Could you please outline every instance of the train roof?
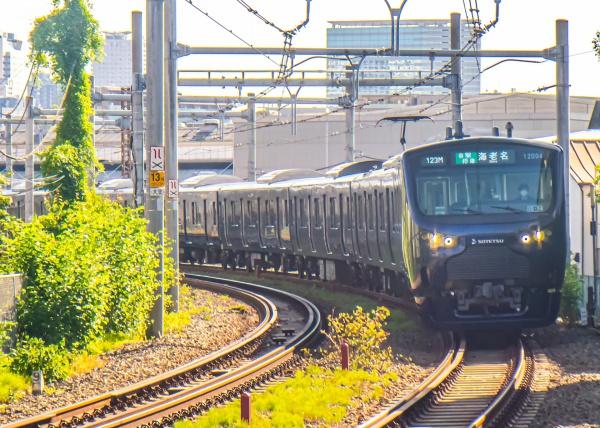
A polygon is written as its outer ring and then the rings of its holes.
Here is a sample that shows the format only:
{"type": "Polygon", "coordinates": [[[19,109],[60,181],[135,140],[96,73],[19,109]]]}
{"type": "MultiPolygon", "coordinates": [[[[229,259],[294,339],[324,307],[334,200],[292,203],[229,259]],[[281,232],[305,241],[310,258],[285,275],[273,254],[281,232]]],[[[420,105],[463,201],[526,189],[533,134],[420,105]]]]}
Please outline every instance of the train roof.
{"type": "Polygon", "coordinates": [[[324,177],[324,174],[310,169],[295,168],[293,169],[285,169],[275,170],[264,174],[257,178],[256,182],[263,184],[272,184],[286,181],[302,179],[319,178],[324,177]]]}
{"type": "Polygon", "coordinates": [[[217,184],[236,183],[243,182],[243,179],[239,177],[231,175],[221,175],[216,173],[214,174],[202,174],[191,177],[181,182],[180,187],[185,189],[211,185],[217,184]]]}
{"type": "Polygon", "coordinates": [[[353,175],[370,172],[374,170],[381,169],[383,161],[377,160],[371,159],[373,160],[366,160],[342,163],[329,169],[326,173],[327,176],[334,178],[340,178],[346,176],[353,175]]]}
{"type": "Polygon", "coordinates": [[[418,152],[425,149],[438,146],[443,146],[451,144],[459,144],[473,142],[490,142],[512,144],[521,144],[559,151],[563,150],[557,145],[552,143],[536,140],[517,138],[496,137],[492,136],[486,136],[484,137],[470,137],[459,139],[445,140],[408,149],[400,155],[400,159],[407,153],[418,152]]]}

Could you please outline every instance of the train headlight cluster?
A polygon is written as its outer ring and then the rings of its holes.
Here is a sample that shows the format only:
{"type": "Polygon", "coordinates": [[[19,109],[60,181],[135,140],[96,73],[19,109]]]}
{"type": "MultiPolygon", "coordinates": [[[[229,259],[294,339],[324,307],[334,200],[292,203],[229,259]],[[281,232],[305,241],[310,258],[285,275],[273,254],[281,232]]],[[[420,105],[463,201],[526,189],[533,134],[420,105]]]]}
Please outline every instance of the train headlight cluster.
{"type": "Polygon", "coordinates": [[[432,250],[436,250],[440,248],[448,248],[448,249],[456,247],[458,243],[458,239],[456,237],[443,235],[440,233],[430,233],[429,236],[429,246],[432,250]]]}
{"type": "Polygon", "coordinates": [[[520,241],[523,245],[528,246],[534,243],[541,245],[545,240],[547,235],[545,231],[539,229],[531,233],[525,232],[520,235],[520,241]]]}

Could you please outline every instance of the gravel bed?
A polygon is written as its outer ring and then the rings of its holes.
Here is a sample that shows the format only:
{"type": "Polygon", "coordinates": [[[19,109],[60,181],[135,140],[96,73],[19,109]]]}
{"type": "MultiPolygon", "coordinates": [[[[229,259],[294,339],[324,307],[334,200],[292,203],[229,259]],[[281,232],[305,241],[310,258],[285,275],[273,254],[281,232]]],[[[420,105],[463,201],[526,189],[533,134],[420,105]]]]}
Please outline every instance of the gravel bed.
{"type": "Polygon", "coordinates": [[[549,361],[549,382],[547,394],[531,427],[600,427],[600,333],[596,330],[581,328],[567,328],[559,326],[552,326],[544,329],[534,331],[533,336],[546,353],[549,361]]]}
{"type": "Polygon", "coordinates": [[[235,299],[204,290],[192,289],[194,302],[208,309],[193,317],[191,323],[182,333],[169,335],[159,339],[126,345],[121,349],[102,355],[103,366],[86,373],[52,385],[53,394],[39,397],[28,395],[17,401],[0,408],[0,425],[81,401],[106,392],[124,387],[175,368],[216,350],[242,336],[258,324],[258,315],[253,308],[235,299]]]}

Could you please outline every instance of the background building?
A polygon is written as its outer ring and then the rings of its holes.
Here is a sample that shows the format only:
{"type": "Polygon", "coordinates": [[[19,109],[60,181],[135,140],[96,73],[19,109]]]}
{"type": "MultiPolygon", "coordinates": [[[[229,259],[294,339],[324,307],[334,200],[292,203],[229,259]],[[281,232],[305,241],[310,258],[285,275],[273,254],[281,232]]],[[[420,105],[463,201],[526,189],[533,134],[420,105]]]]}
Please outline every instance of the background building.
{"type": "Polygon", "coordinates": [[[64,92],[60,85],[56,83],[48,73],[39,73],[37,84],[33,92],[34,103],[36,107],[47,109],[55,108],[60,106],[64,92]]]}
{"type": "Polygon", "coordinates": [[[94,62],[93,66],[94,84],[97,87],[130,87],[132,82],[132,61],[131,32],[105,32],[104,58],[99,62],[94,62]]]}
{"type": "MultiPolygon", "coordinates": [[[[331,27],[327,29],[327,48],[390,48],[391,24],[389,20],[382,21],[330,21],[331,27]]],[[[407,57],[374,56],[365,58],[360,69],[367,78],[389,78],[392,71],[394,78],[418,78],[425,77],[433,71],[437,71],[448,62],[448,58],[437,58],[433,60],[423,57],[407,57]]],[[[402,20],[400,26],[400,49],[450,49],[450,20],[426,20],[402,20]]],[[[462,63],[464,94],[480,94],[480,79],[478,75],[478,66],[476,58],[463,58],[462,63]]],[[[404,92],[403,87],[369,87],[359,89],[360,95],[390,95],[404,92]]],[[[441,87],[418,87],[411,90],[412,93],[427,94],[444,94],[450,91],[441,87]]],[[[463,19],[461,33],[461,44],[463,47],[472,36],[471,26],[463,19]]],[[[344,70],[348,63],[347,59],[329,59],[328,70],[344,70]]],[[[328,89],[328,95],[332,97],[343,95],[343,90],[338,88],[328,89]]],[[[473,48],[480,49],[479,39],[473,48]]]]}
{"type": "Polygon", "coordinates": [[[16,39],[14,33],[0,33],[0,98],[15,98],[19,96],[27,77],[27,63],[27,54],[23,48],[23,41],[16,39]]]}

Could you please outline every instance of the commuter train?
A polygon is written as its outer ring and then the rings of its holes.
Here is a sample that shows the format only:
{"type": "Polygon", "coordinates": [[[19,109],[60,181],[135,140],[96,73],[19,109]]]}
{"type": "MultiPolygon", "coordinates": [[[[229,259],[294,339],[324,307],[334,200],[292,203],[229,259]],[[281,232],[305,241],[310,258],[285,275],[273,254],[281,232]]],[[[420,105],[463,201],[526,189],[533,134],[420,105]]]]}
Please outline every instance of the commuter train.
{"type": "Polygon", "coordinates": [[[451,329],[540,327],[552,323],[557,315],[567,256],[563,153],[557,145],[518,139],[488,137],[451,140],[410,149],[384,162],[371,161],[343,164],[323,174],[305,170],[281,170],[266,174],[254,182],[235,181],[231,176],[221,183],[219,176],[199,182],[196,187],[180,189],[180,260],[196,263],[221,263],[224,268],[252,268],[256,259],[276,270],[296,271],[300,277],[323,275],[351,285],[396,295],[410,293],[429,320],[438,328],[451,329]]]}
{"type": "MultiPolygon", "coordinates": [[[[196,263],[219,263],[225,268],[253,268],[255,261],[284,272],[294,271],[301,277],[327,277],[357,287],[365,287],[383,293],[412,296],[426,318],[440,329],[506,328],[515,329],[548,325],[555,320],[559,307],[561,286],[567,261],[563,153],[557,145],[528,140],[486,137],[451,140],[410,149],[385,161],[365,161],[339,165],[324,173],[298,169],[274,171],[264,175],[255,182],[245,182],[236,177],[220,175],[197,176],[181,183],[179,199],[180,227],[180,261],[196,263]]],[[[133,205],[129,180],[112,180],[99,187],[97,192],[126,205],[133,205]]],[[[14,194],[15,209],[22,214],[21,194],[14,194]]],[[[42,193],[36,196],[36,211],[44,209],[42,193]]]]}

